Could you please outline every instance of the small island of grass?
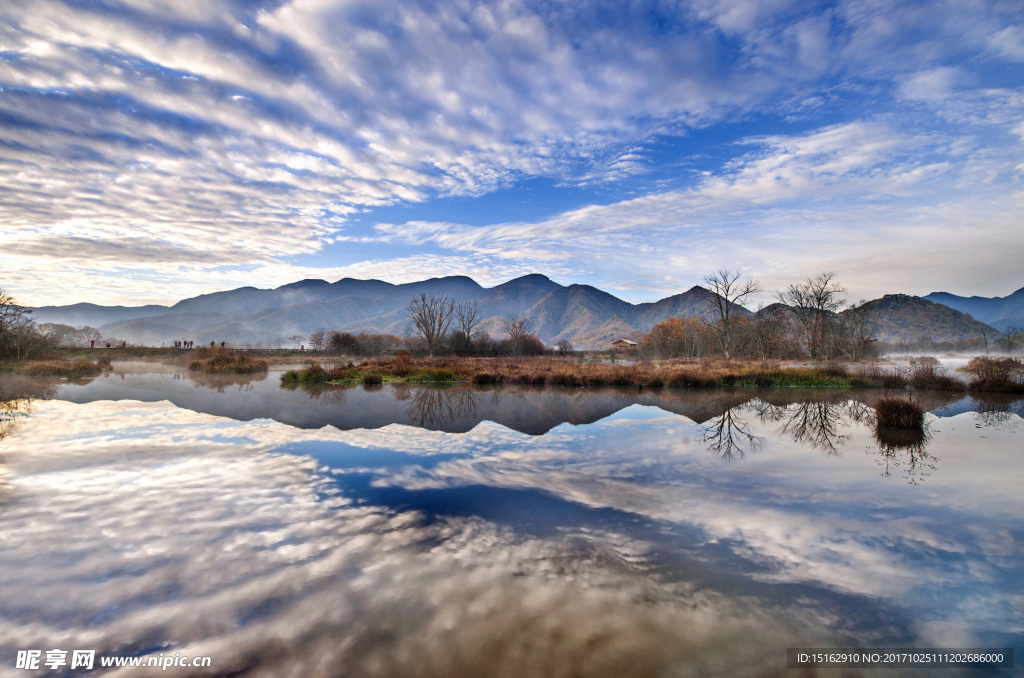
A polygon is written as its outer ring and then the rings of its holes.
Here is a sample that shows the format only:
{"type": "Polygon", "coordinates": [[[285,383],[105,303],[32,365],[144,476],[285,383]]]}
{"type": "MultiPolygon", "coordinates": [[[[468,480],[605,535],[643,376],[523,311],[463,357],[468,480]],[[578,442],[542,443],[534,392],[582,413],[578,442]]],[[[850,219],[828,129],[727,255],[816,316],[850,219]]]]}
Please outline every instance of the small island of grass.
{"type": "Polygon", "coordinates": [[[244,353],[216,347],[207,348],[203,347],[196,351],[197,358],[189,362],[189,369],[194,372],[199,372],[205,374],[247,374],[267,372],[268,368],[268,362],[262,359],[254,358],[244,353]]]}
{"type": "Polygon", "coordinates": [[[94,377],[102,373],[103,366],[87,360],[40,360],[27,363],[20,371],[23,375],[34,376],[50,376],[63,377],[69,379],[80,379],[94,377]]]}
{"type": "Polygon", "coordinates": [[[338,361],[312,362],[302,369],[285,372],[281,380],[287,384],[325,384],[438,383],[462,382],[484,385],[512,384],[538,386],[550,385],[575,388],[598,387],[618,387],[642,389],[675,388],[822,388],[835,389],[864,388],[936,390],[967,390],[966,382],[939,373],[930,366],[901,370],[877,365],[853,366],[841,363],[822,363],[817,365],[721,360],[642,362],[620,365],[597,362],[588,363],[550,356],[507,358],[454,357],[428,357],[412,358],[404,351],[391,358],[373,358],[360,363],[338,361]]]}

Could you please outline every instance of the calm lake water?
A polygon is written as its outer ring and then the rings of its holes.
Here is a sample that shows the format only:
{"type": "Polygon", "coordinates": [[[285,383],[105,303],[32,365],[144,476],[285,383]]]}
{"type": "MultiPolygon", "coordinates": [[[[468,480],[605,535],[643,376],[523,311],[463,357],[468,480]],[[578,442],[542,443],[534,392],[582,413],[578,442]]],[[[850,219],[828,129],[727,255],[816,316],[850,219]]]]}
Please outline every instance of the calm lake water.
{"type": "MultiPolygon", "coordinates": [[[[301,676],[737,676],[1021,675],[1019,670],[787,670],[789,647],[1012,647],[1024,663],[1024,402],[1004,399],[977,401],[955,395],[928,395],[925,439],[876,437],[869,406],[881,392],[641,392],[399,387],[288,390],[275,374],[246,383],[157,374],[111,374],[81,385],[0,377],[0,637],[0,675],[32,675],[14,668],[18,649],[96,649],[97,656],[158,654],[213,657],[206,675],[301,676]]],[[[121,669],[123,675],[192,675],[198,669],[121,669]]],[[[75,675],[65,667],[38,675],[75,675]]]]}

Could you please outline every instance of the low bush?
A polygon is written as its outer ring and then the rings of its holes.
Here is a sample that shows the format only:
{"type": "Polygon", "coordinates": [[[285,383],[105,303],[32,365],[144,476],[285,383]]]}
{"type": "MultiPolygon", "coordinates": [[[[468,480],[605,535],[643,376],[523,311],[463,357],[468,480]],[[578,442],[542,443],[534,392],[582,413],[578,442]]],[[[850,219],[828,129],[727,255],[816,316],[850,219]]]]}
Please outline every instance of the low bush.
{"type": "Polygon", "coordinates": [[[957,379],[946,374],[935,358],[929,359],[919,359],[911,362],[910,373],[906,379],[913,388],[921,390],[941,390],[952,391],[963,390],[964,384],[957,379]]]}
{"type": "Polygon", "coordinates": [[[1024,392],[1024,383],[1020,380],[1024,370],[1024,363],[1019,359],[1007,357],[1001,358],[977,357],[970,360],[966,368],[967,372],[971,374],[970,390],[980,392],[992,392],[1015,393],[1024,392]]]}

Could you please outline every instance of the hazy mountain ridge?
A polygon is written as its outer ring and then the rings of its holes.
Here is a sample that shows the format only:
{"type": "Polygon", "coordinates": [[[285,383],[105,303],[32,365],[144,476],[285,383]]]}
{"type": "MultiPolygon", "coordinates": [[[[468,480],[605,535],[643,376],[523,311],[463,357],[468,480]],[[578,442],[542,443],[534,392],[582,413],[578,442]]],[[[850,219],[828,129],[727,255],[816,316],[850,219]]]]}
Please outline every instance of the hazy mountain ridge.
{"type": "Polygon", "coordinates": [[[875,311],[875,338],[884,342],[916,342],[923,339],[933,342],[953,342],[976,339],[984,336],[995,338],[1000,334],[996,329],[956,309],[919,297],[902,294],[892,294],[866,303],[875,311]]]}
{"type": "Polygon", "coordinates": [[[1005,297],[997,297],[989,298],[976,296],[964,297],[944,292],[935,292],[923,297],[927,300],[947,306],[961,312],[969,314],[975,319],[985,323],[1003,332],[1009,325],[1024,326],[1024,287],[1005,297]]]}
{"type": "MultiPolygon", "coordinates": [[[[529,274],[487,289],[465,276],[437,278],[398,285],[377,280],[342,279],[333,283],[312,278],[270,289],[244,287],[181,300],[172,306],[106,307],[90,304],[36,308],[36,321],[96,327],[106,336],[151,345],[163,345],[177,338],[194,340],[198,344],[224,341],[234,344],[290,345],[292,336],[307,335],[318,327],[353,332],[404,334],[410,324],[404,307],[418,294],[447,295],[458,301],[477,301],[482,329],[498,337],[502,318],[522,314],[530,330],[549,345],[565,338],[581,348],[603,348],[616,338],[636,338],[670,316],[689,316],[709,312],[713,293],[699,286],[654,302],[632,304],[590,285],[561,285],[540,274],[529,274]]],[[[996,335],[994,329],[950,306],[907,295],[888,295],[871,303],[879,315],[877,337],[883,341],[915,341],[926,334],[935,342],[996,335]]],[[[1005,298],[985,299],[976,297],[965,300],[977,307],[998,308],[1000,313],[1015,308],[1016,299],[1024,303],[1024,288],[1005,298]]],[[[930,295],[964,300],[943,292],[930,295]]],[[[738,315],[750,315],[750,310],[739,308],[738,315]]]]}
{"type": "Polygon", "coordinates": [[[169,311],[170,307],[159,305],[149,305],[136,307],[116,306],[105,306],[84,302],[71,305],[61,306],[46,306],[33,309],[33,319],[40,323],[56,323],[65,324],[77,327],[86,326],[98,327],[102,325],[128,320],[155,315],[169,311]]]}

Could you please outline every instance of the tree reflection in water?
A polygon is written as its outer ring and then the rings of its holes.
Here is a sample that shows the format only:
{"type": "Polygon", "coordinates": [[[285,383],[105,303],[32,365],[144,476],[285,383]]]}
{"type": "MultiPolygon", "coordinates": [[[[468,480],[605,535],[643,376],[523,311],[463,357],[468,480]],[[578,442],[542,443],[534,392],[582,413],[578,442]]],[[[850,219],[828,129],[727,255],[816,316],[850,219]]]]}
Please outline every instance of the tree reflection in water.
{"type": "MultiPolygon", "coordinates": [[[[15,432],[21,424],[33,411],[35,400],[47,400],[55,397],[59,389],[59,381],[28,379],[17,377],[8,377],[0,380],[0,443],[15,432]]],[[[12,486],[12,479],[5,463],[0,468],[0,501],[5,500],[12,486]]],[[[0,462],[5,458],[0,455],[0,462]]]]}
{"type": "MultiPolygon", "coordinates": [[[[10,377],[0,380],[0,442],[15,431],[21,421],[32,412],[34,400],[47,400],[56,396],[60,385],[60,381],[54,380],[25,379],[18,377],[10,377]]],[[[88,383],[92,379],[76,382],[77,383],[88,383]]]]}
{"type": "Polygon", "coordinates": [[[870,418],[870,410],[863,402],[845,399],[817,399],[798,403],[791,411],[788,407],[786,423],[779,429],[780,433],[788,435],[796,442],[809,445],[813,448],[822,450],[831,455],[838,454],[839,448],[843,446],[849,438],[851,434],[840,432],[855,422],[859,423],[870,418]]]}
{"type": "Polygon", "coordinates": [[[419,427],[434,430],[443,428],[457,419],[466,418],[476,418],[478,393],[468,390],[443,387],[422,387],[414,391],[408,405],[407,412],[413,422],[419,427]]]}
{"type": "Polygon", "coordinates": [[[712,454],[726,461],[740,460],[744,459],[747,453],[754,453],[764,444],[764,438],[756,435],[750,430],[750,425],[741,415],[742,407],[728,407],[722,414],[714,418],[707,424],[701,427],[700,440],[712,454]]]}
{"type": "Polygon", "coordinates": [[[789,436],[796,442],[824,451],[830,455],[836,454],[851,436],[843,431],[853,424],[871,420],[871,410],[865,403],[839,395],[830,397],[813,397],[793,403],[780,404],[758,399],[730,407],[702,428],[701,441],[711,453],[728,460],[741,459],[760,448],[764,439],[751,431],[749,423],[741,416],[741,412],[749,412],[762,422],[783,422],[777,433],[789,436]]]}
{"type": "Polygon", "coordinates": [[[915,485],[920,483],[936,469],[939,458],[927,452],[926,447],[930,437],[927,430],[902,429],[877,426],[875,430],[875,440],[878,446],[878,464],[883,467],[882,477],[889,477],[896,470],[901,468],[908,483],[915,485]]]}
{"type": "Polygon", "coordinates": [[[977,394],[972,399],[972,409],[977,427],[1001,425],[1014,421],[1013,414],[1017,414],[1020,418],[1024,418],[1024,400],[1016,396],[1003,394],[977,394]]]}

